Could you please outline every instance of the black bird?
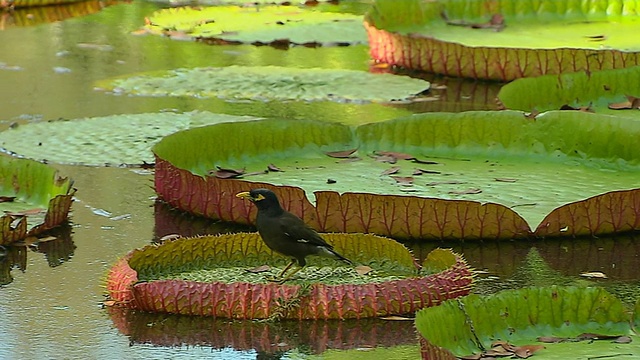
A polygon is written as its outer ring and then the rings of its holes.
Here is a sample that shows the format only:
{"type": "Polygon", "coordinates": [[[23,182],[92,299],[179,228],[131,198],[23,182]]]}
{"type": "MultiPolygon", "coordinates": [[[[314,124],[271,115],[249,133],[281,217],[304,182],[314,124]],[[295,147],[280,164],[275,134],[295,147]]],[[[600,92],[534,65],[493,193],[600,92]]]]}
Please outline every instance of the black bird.
{"type": "Polygon", "coordinates": [[[352,262],[338,253],[313,229],[307,225],[298,217],[282,208],[276,194],[267,189],[252,189],[252,191],[239,193],[235,196],[252,201],[257,207],[258,211],[256,221],[256,227],[265,244],[272,250],[292,259],[291,263],[280,273],[279,277],[281,282],[285,281],[303,268],[306,264],[305,256],[314,255],[334,258],[352,264],[352,262]],[[288,276],[282,277],[297,261],[299,268],[292,272],[288,276]]]}

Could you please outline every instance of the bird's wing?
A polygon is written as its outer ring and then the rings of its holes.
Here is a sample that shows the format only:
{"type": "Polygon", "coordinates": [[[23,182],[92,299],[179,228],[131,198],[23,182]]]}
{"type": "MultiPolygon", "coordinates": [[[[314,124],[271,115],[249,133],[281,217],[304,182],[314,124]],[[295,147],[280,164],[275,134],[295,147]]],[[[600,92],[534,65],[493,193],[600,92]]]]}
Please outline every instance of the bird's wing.
{"type": "Polygon", "coordinates": [[[317,232],[306,224],[299,218],[287,212],[286,215],[282,216],[279,220],[282,231],[288,236],[290,240],[297,242],[308,243],[313,245],[326,247],[332,250],[332,246],[327,243],[317,232]]]}

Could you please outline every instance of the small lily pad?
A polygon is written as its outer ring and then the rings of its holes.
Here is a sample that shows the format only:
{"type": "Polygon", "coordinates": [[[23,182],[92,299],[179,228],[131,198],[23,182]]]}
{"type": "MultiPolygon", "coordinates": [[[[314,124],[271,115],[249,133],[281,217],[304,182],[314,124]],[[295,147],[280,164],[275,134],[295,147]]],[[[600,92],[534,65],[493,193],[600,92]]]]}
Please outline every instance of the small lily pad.
{"type": "Polygon", "coordinates": [[[190,96],[200,98],[217,97],[228,100],[247,99],[251,100],[274,101],[290,100],[297,101],[377,102],[387,102],[410,99],[429,88],[429,83],[423,80],[389,74],[374,74],[362,71],[351,70],[311,69],[301,69],[273,66],[258,67],[230,66],[171,70],[166,72],[134,76],[106,81],[100,86],[117,94],[126,94],[146,96],[190,96]]]}
{"type": "Polygon", "coordinates": [[[0,210],[4,212],[0,220],[0,245],[6,245],[30,236],[36,235],[60,225],[68,218],[68,214],[72,201],[72,196],[75,191],[72,187],[73,181],[59,176],[56,170],[44,164],[25,159],[15,159],[0,155],[0,195],[14,200],[0,203],[0,210]]]}
{"type": "Polygon", "coordinates": [[[107,165],[118,166],[122,165],[135,166],[154,163],[154,157],[149,149],[163,137],[177,131],[199,126],[225,122],[256,120],[261,118],[245,116],[235,116],[194,111],[187,113],[175,113],[167,112],[161,113],[127,114],[101,117],[56,121],[35,122],[8,129],[0,133],[0,145],[4,152],[22,157],[59,163],[102,166],[107,165]]]}

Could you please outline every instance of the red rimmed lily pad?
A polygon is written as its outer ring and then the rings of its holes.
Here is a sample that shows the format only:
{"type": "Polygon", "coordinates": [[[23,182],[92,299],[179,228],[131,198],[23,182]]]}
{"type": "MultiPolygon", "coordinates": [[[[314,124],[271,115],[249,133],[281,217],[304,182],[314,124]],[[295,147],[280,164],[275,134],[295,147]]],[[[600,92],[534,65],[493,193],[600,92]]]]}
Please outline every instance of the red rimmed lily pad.
{"type": "Polygon", "coordinates": [[[455,76],[506,81],[517,78],[576,71],[621,68],[640,64],[640,48],[626,34],[638,31],[638,13],[623,1],[591,2],[586,5],[579,2],[549,0],[530,2],[515,0],[485,2],[468,0],[430,1],[413,0],[400,2],[392,0],[376,0],[370,11],[365,15],[365,26],[368,31],[372,57],[378,61],[404,67],[455,76]]]}
{"type": "Polygon", "coordinates": [[[56,170],[44,164],[32,160],[11,158],[4,156],[0,156],[0,183],[1,195],[0,208],[4,212],[0,220],[0,245],[6,245],[30,236],[36,235],[60,225],[67,220],[69,211],[75,191],[72,187],[73,180],[59,176],[56,170]]]}
{"type": "Polygon", "coordinates": [[[471,270],[462,257],[448,250],[435,250],[426,258],[421,271],[407,248],[393,240],[365,234],[325,234],[325,239],[340,252],[357,263],[371,267],[373,271],[363,275],[350,267],[337,267],[330,259],[313,258],[305,269],[289,282],[282,284],[268,282],[266,273],[249,271],[259,265],[284,264],[281,257],[273,254],[256,233],[239,233],[214,236],[179,239],[135,250],[116,262],[109,272],[107,286],[111,298],[116,304],[144,311],[246,319],[271,318],[316,319],[345,318],[361,318],[410,313],[426,306],[432,306],[446,299],[468,294],[472,280],[471,270]]]}
{"type": "Polygon", "coordinates": [[[154,149],[157,159],[155,186],[160,197],[171,205],[198,215],[247,224],[255,217],[255,208],[234,199],[233,194],[253,188],[266,187],[275,191],[285,207],[319,230],[327,232],[364,232],[403,238],[439,239],[520,238],[530,236],[592,235],[632,231],[640,227],[640,199],[637,179],[640,160],[633,148],[640,130],[640,124],[611,117],[575,112],[548,112],[532,121],[521,112],[470,112],[459,114],[425,114],[357,127],[308,121],[269,120],[200,128],[174,134],[163,139],[154,149]],[[218,167],[246,171],[234,178],[219,178],[211,171],[218,167]],[[411,182],[399,182],[391,177],[416,174],[411,182]],[[394,164],[377,160],[381,153],[396,159],[394,164]],[[326,154],[350,153],[347,158],[335,158],[326,154]],[[283,171],[274,172],[266,170],[271,163],[283,171]],[[387,170],[396,167],[391,176],[387,170]]]}

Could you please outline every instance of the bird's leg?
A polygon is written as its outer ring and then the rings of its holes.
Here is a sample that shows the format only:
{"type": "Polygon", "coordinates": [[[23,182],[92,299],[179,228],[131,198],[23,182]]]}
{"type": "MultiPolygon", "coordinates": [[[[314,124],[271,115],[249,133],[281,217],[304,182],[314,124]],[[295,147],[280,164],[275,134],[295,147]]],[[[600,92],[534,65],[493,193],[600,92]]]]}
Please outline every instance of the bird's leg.
{"type": "MultiPolygon", "coordinates": [[[[283,275],[296,263],[296,259],[292,259],[292,260],[281,272],[276,278],[272,276],[267,279],[268,281],[273,282],[281,283],[288,279],[291,276],[287,276],[287,277],[283,279],[283,275]]],[[[294,273],[297,272],[296,270],[294,273]]]]}
{"type": "Polygon", "coordinates": [[[285,273],[295,264],[297,260],[296,259],[292,259],[292,260],[282,271],[278,276],[280,278],[282,278],[285,273]]]}
{"type": "MultiPolygon", "coordinates": [[[[289,279],[295,274],[304,268],[303,267],[303,266],[298,267],[298,268],[291,272],[285,277],[280,280],[280,283],[283,283],[289,279]]],[[[295,263],[295,260],[294,261],[295,263]]]]}

